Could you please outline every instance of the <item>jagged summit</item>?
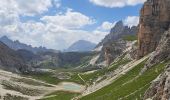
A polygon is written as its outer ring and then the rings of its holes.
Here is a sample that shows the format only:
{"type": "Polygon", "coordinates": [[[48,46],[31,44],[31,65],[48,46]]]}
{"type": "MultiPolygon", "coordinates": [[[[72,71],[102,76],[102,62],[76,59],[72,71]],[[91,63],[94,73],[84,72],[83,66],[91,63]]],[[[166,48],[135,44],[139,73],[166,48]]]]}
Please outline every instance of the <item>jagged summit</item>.
{"type": "Polygon", "coordinates": [[[123,21],[118,21],[115,25],[111,30],[109,34],[105,36],[105,37],[96,47],[96,48],[101,46],[105,45],[114,41],[116,41],[126,35],[135,35],[137,32],[137,28],[138,30],[137,26],[131,26],[133,27],[125,26],[123,23],[123,21]]]}

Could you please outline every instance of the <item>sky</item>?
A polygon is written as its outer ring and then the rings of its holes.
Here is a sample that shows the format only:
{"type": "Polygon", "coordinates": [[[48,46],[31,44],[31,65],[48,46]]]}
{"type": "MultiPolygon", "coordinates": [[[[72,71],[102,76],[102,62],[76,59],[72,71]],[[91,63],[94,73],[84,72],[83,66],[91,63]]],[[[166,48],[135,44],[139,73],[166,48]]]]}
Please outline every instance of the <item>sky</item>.
{"type": "Polygon", "coordinates": [[[86,40],[97,44],[99,42],[107,35],[112,27],[114,27],[115,23],[121,20],[125,23],[124,24],[129,26],[138,25],[139,21],[139,12],[145,0],[0,0],[0,36],[4,36],[4,35],[8,36],[11,40],[19,40],[20,42],[28,44],[34,46],[32,47],[43,46],[52,49],[63,50],[69,47],[70,45],[79,40],[86,40]]]}

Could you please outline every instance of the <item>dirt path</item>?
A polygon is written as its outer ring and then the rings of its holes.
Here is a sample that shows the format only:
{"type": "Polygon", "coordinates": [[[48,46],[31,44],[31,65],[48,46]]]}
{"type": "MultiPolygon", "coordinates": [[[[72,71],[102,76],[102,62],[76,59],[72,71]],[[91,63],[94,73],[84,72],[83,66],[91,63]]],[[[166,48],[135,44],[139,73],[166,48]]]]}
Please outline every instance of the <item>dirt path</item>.
{"type": "Polygon", "coordinates": [[[85,84],[86,82],[80,75],[79,73],[78,76],[85,84]]]}

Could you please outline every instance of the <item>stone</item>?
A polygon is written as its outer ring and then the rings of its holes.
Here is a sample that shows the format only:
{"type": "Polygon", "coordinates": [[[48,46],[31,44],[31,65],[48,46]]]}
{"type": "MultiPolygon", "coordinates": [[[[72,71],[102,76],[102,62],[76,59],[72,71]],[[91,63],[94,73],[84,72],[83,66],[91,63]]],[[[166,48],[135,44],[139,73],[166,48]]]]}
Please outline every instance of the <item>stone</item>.
{"type": "Polygon", "coordinates": [[[170,60],[170,29],[164,33],[156,49],[151,55],[149,59],[147,61],[144,67],[141,72],[142,73],[146,71],[148,69],[154,65],[163,61],[167,61],[170,60]]]}
{"type": "Polygon", "coordinates": [[[168,29],[170,25],[170,0],[147,0],[142,8],[140,12],[140,21],[139,25],[138,40],[139,47],[138,48],[138,58],[141,58],[146,55],[154,51],[158,45],[159,42],[163,33],[168,30],[168,29]]]}

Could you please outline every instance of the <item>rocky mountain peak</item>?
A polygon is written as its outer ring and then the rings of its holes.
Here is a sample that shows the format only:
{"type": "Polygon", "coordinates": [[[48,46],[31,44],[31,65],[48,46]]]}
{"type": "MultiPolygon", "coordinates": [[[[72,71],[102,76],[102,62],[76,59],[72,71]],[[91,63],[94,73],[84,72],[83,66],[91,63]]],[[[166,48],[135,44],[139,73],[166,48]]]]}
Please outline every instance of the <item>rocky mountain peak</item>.
{"type": "Polygon", "coordinates": [[[101,46],[106,45],[115,41],[116,41],[124,36],[129,35],[135,35],[137,32],[137,28],[138,30],[137,26],[135,26],[129,27],[124,25],[123,22],[124,21],[118,21],[115,25],[111,30],[109,34],[105,36],[105,37],[96,47],[96,48],[101,46]]]}
{"type": "Polygon", "coordinates": [[[144,5],[141,10],[140,15],[140,20],[138,36],[139,49],[138,53],[138,57],[140,58],[148,54],[149,53],[153,52],[156,48],[158,44],[163,33],[168,30],[168,29],[170,25],[170,1],[168,0],[147,0],[144,4],[144,5]]]}

